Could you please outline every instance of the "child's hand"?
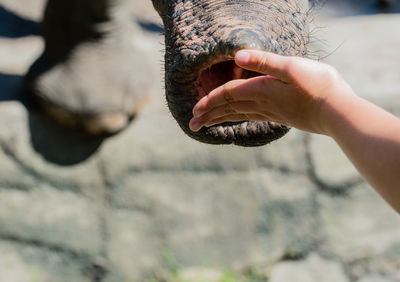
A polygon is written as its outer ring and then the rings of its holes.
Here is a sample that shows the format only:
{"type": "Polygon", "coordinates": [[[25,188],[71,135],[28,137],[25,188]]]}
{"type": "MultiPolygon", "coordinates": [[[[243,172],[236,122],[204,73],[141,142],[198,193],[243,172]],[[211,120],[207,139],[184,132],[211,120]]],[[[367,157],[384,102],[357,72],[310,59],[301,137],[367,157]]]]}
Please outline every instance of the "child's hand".
{"type": "Polygon", "coordinates": [[[260,51],[244,50],[237,53],[235,59],[236,64],[243,68],[264,74],[266,75],[245,80],[233,80],[219,87],[201,99],[193,109],[194,118],[190,121],[190,127],[193,131],[197,131],[203,126],[209,126],[227,121],[255,120],[262,121],[272,121],[291,126],[304,130],[317,133],[326,133],[321,112],[329,95],[338,95],[338,93],[352,93],[351,89],[334,68],[325,64],[307,59],[296,57],[286,57],[260,51]]]}

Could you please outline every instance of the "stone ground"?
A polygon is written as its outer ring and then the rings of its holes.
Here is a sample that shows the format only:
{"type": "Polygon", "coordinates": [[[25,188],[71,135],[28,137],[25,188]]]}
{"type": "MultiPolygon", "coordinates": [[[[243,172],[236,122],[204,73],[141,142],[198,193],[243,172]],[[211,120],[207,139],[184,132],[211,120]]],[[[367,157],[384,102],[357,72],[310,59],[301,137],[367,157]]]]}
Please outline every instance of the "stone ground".
{"type": "MultiPolygon", "coordinates": [[[[37,27],[33,21],[40,20],[43,1],[21,0],[0,0],[0,18],[14,23],[0,29],[0,281],[20,282],[103,281],[194,281],[347,282],[400,282],[400,218],[360,177],[334,143],[328,138],[293,130],[287,137],[266,147],[254,149],[212,146],[196,143],[182,133],[166,109],[161,86],[162,36],[149,31],[148,24],[158,20],[147,1],[136,1],[131,14],[140,29],[132,40],[139,50],[146,52],[151,70],[148,91],[153,98],[142,114],[121,134],[105,140],[90,138],[73,131],[61,128],[24,103],[21,85],[24,73],[44,46],[40,37],[23,33],[16,26],[29,25],[34,35],[37,27]]],[[[400,114],[400,32],[400,16],[371,16],[345,19],[316,19],[317,28],[314,33],[316,54],[326,56],[325,61],[337,67],[358,93],[396,114],[400,114]]]]}

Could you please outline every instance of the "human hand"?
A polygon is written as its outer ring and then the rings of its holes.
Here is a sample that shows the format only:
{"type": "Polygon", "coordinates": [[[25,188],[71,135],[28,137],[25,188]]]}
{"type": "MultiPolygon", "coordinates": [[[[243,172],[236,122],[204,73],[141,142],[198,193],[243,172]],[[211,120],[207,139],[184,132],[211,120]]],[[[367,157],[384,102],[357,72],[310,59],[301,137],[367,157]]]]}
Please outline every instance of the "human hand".
{"type": "Polygon", "coordinates": [[[333,97],[353,93],[351,89],[334,68],[328,65],[315,61],[298,57],[286,57],[266,52],[250,50],[241,50],[235,56],[235,63],[242,68],[266,75],[243,80],[233,80],[215,89],[197,103],[193,110],[194,117],[190,122],[190,127],[193,131],[197,131],[202,127],[229,121],[253,120],[262,121],[272,121],[307,131],[316,133],[327,134],[324,124],[324,108],[328,100],[333,97]]]}

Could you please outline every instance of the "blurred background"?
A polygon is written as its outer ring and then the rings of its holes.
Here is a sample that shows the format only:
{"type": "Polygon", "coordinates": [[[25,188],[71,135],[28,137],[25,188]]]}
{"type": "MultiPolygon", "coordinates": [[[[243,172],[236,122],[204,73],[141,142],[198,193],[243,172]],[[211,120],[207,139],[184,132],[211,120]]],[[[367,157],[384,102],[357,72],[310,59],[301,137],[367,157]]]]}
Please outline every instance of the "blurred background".
{"type": "MultiPolygon", "coordinates": [[[[105,281],[160,281],[215,282],[246,281],[293,282],[400,282],[400,218],[361,178],[335,144],[328,138],[293,130],[284,138],[262,148],[244,148],[204,145],[191,140],[183,134],[167,110],[162,83],[162,26],[149,1],[132,1],[132,22],[137,31],[131,41],[149,64],[147,86],[137,91],[146,91],[152,98],[142,114],[122,133],[104,140],[85,137],[78,132],[61,128],[27,105],[22,85],[24,73],[43,49],[43,42],[38,32],[45,0],[0,0],[0,281],[14,282],[105,281]]],[[[337,67],[358,94],[400,116],[400,14],[400,2],[395,0],[369,1],[332,0],[319,2],[314,9],[311,55],[337,67]]],[[[145,71],[139,64],[136,72],[145,71]]]]}

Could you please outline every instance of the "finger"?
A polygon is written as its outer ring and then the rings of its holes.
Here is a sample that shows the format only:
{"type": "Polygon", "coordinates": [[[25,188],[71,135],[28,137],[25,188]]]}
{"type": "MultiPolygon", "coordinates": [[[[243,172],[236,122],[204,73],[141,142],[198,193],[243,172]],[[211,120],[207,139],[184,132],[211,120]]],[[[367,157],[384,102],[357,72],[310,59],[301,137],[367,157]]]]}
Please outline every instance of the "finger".
{"type": "Polygon", "coordinates": [[[268,96],[281,93],[282,91],[286,91],[287,85],[274,78],[266,76],[260,76],[262,77],[257,77],[246,80],[237,80],[231,81],[217,88],[204,97],[197,103],[193,109],[193,113],[194,117],[198,117],[214,108],[234,102],[245,101],[263,102],[268,100],[268,96]]]}
{"type": "Polygon", "coordinates": [[[289,67],[294,58],[282,56],[272,53],[255,50],[241,50],[236,53],[235,59],[235,63],[239,66],[248,70],[254,71],[259,73],[271,75],[287,83],[291,81],[290,76],[291,78],[290,72],[291,68],[289,67]]]}
{"type": "Polygon", "coordinates": [[[215,108],[204,114],[194,119],[196,122],[202,124],[206,124],[208,121],[217,119],[224,116],[235,114],[257,114],[262,115],[266,107],[263,103],[259,103],[252,101],[239,101],[241,102],[228,103],[215,108]]]}
{"type": "Polygon", "coordinates": [[[206,123],[204,126],[208,127],[226,122],[231,122],[250,121],[267,121],[268,119],[264,116],[256,114],[231,114],[233,115],[229,115],[221,117],[217,119],[212,120],[206,123]]]}

